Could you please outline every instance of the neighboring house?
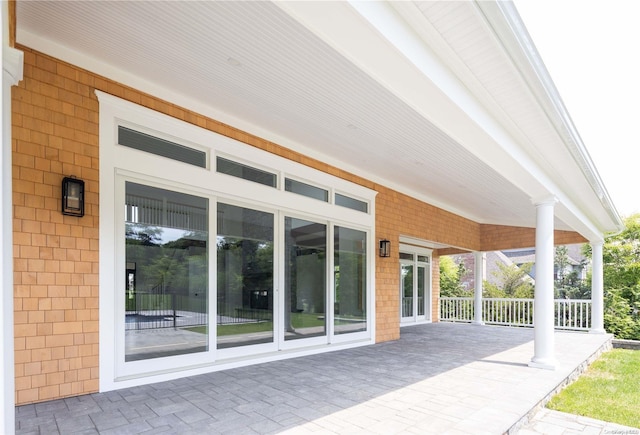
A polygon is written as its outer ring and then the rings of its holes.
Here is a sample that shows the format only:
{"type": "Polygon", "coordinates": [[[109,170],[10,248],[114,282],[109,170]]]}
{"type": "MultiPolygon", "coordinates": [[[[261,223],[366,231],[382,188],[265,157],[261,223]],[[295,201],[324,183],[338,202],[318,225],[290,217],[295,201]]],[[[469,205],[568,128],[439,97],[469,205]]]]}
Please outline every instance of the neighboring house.
{"type": "MultiPolygon", "coordinates": [[[[600,266],[603,234],[621,229],[623,224],[512,3],[506,2],[35,2],[2,2],[3,32],[2,275],[2,389],[0,422],[13,431],[13,406],[149,383],[242,365],[398,339],[401,325],[438,321],[438,256],[464,251],[483,252],[536,247],[539,273],[552,274],[553,245],[590,242],[594,247],[594,269],[600,266]]],[[[532,358],[532,366],[554,368],[553,346],[542,346],[532,358]]],[[[554,325],[536,321],[536,340],[552,342],[554,325]]],[[[539,280],[540,298],[553,297],[548,280],[539,280]]],[[[594,301],[602,301],[602,286],[594,279],[594,301]]],[[[597,309],[592,330],[603,332],[597,309]]]]}
{"type": "Polygon", "coordinates": [[[587,275],[590,269],[588,260],[582,253],[582,244],[567,245],[567,263],[562,271],[557,264],[554,270],[554,275],[555,279],[560,279],[561,277],[565,277],[571,274],[574,274],[578,280],[587,280],[587,275]]]}
{"type": "MultiPolygon", "coordinates": [[[[500,281],[501,272],[500,265],[521,267],[526,264],[533,264],[528,274],[532,283],[535,283],[536,270],[535,265],[535,249],[517,249],[515,250],[510,250],[486,252],[485,280],[494,285],[499,286],[503,283],[500,281]]],[[[565,276],[574,272],[579,280],[583,280],[587,278],[588,266],[587,268],[586,260],[581,251],[582,244],[567,245],[567,263],[561,275],[557,265],[554,265],[554,279],[559,279],[560,275],[565,276]]],[[[475,286],[474,263],[475,261],[473,253],[450,255],[458,265],[462,262],[467,272],[461,277],[461,284],[472,293],[475,286]]]]}

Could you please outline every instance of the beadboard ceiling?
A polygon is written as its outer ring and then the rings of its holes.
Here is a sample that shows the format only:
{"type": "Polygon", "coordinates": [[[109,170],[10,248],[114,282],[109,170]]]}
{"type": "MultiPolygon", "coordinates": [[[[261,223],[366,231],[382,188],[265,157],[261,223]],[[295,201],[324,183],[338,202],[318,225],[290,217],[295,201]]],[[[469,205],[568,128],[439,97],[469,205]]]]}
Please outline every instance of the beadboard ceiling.
{"type": "MultiPolygon", "coordinates": [[[[561,199],[556,216],[556,229],[574,229],[588,236],[591,230],[610,231],[616,224],[574,154],[550,119],[526,76],[480,8],[473,2],[405,2],[385,8],[408,32],[407,40],[419,40],[439,63],[447,79],[486,119],[486,124],[500,127],[490,131],[462,109],[445,120],[437,112],[439,107],[424,110],[438,90],[433,77],[423,77],[432,90],[429,94],[417,79],[410,94],[348,52],[348,46],[332,40],[333,25],[313,27],[314,22],[299,15],[301,4],[260,1],[201,2],[181,1],[17,1],[17,42],[83,67],[360,175],[481,223],[535,227],[535,209],[531,198],[549,191],[548,185],[558,187],[561,199]],[[516,147],[493,146],[492,131],[499,131],[516,147]],[[540,177],[550,180],[546,187],[537,182],[540,177]],[[477,131],[482,131],[482,139],[475,140],[477,131]]],[[[389,60],[391,73],[421,75],[421,65],[401,50],[385,37],[373,19],[363,17],[356,6],[315,3],[315,7],[339,8],[335,26],[347,20],[359,26],[345,43],[358,43],[389,60]]]]}

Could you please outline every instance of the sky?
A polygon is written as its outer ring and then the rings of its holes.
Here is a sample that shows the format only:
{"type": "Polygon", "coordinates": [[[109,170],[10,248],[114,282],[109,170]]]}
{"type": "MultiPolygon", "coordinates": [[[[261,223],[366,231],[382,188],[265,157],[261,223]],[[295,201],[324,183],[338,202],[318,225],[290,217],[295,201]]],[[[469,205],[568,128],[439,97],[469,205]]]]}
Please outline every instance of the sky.
{"type": "Polygon", "coordinates": [[[619,214],[624,217],[640,211],[640,0],[514,0],[515,5],[576,127],[619,214]]]}

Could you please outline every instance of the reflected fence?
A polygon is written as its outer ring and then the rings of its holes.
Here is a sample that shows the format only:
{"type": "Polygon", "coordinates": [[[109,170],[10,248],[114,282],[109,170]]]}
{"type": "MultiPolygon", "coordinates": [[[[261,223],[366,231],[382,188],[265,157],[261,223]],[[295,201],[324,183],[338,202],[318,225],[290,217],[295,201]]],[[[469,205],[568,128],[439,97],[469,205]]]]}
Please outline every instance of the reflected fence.
{"type": "MultiPolygon", "coordinates": [[[[126,300],[125,330],[136,330],[204,326],[208,325],[209,321],[207,298],[201,293],[185,295],[167,292],[159,286],[147,292],[134,292],[127,295],[126,300]]],[[[272,321],[272,310],[249,308],[232,304],[226,304],[218,302],[217,324],[222,325],[233,324],[258,323],[272,321]]]]}
{"type": "MultiPolygon", "coordinates": [[[[482,321],[486,324],[521,327],[534,327],[534,299],[482,298],[482,321]]],[[[556,299],[554,302],[555,328],[563,330],[589,330],[591,326],[591,300],[563,299],[556,299]]],[[[440,321],[471,322],[475,320],[474,298],[458,297],[441,297],[439,303],[440,321]]]]}
{"type": "Polygon", "coordinates": [[[133,330],[203,326],[208,324],[208,315],[207,298],[202,294],[179,294],[167,292],[159,286],[147,292],[134,292],[126,297],[125,330],[133,330]]]}
{"type": "MultiPolygon", "coordinates": [[[[403,296],[402,301],[402,316],[405,317],[413,316],[414,306],[413,307],[414,297],[409,297],[403,296]]],[[[417,303],[418,311],[417,315],[424,315],[424,297],[420,296],[417,299],[417,303]]]]}

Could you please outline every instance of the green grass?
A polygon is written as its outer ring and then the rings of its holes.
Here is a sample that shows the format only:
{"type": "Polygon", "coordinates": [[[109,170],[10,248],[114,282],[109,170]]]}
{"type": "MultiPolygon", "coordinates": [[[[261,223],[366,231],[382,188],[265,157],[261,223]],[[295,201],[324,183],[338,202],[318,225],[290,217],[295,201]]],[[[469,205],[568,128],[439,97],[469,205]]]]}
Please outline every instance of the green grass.
{"type": "MultiPolygon", "coordinates": [[[[264,322],[233,324],[217,325],[217,335],[222,336],[270,331],[274,328],[272,322],[264,322]]],[[[208,326],[197,326],[195,327],[188,327],[183,329],[203,334],[208,334],[208,326]]]]}
{"type": "Polygon", "coordinates": [[[572,384],[552,399],[546,407],[564,412],[593,418],[632,427],[640,428],[640,351],[615,349],[605,353],[597,360],[572,384]]]}
{"type": "MultiPolygon", "coordinates": [[[[260,332],[271,331],[273,328],[273,323],[270,321],[265,321],[261,322],[257,322],[230,324],[217,325],[217,334],[221,336],[241,334],[260,332]]],[[[291,313],[291,321],[294,328],[298,328],[318,326],[324,325],[324,318],[319,318],[319,314],[291,313]]],[[[208,334],[208,326],[197,326],[195,327],[183,328],[193,332],[208,334]]]]}

